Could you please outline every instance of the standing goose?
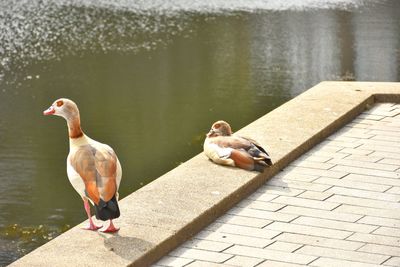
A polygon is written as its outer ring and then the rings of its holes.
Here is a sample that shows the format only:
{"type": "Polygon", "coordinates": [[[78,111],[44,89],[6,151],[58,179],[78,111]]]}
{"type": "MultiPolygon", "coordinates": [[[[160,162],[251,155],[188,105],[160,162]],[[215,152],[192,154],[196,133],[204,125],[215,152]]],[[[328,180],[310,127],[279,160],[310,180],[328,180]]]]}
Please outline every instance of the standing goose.
{"type": "Polygon", "coordinates": [[[272,165],[271,159],[267,152],[256,142],[248,138],[233,135],[230,125],[226,122],[221,120],[214,123],[206,137],[204,144],[204,153],[214,162],[223,165],[234,166],[248,170],[253,170],[261,172],[267,167],[272,165]]]}
{"type": "Polygon", "coordinates": [[[109,226],[101,232],[115,232],[120,229],[114,226],[112,220],[120,216],[120,212],[118,204],[118,190],[122,175],[122,171],[120,163],[115,153],[111,147],[105,144],[100,143],[90,138],[83,133],[81,128],[79,111],[77,105],[71,100],[64,98],[60,98],[53,103],[48,109],[43,112],[44,115],[55,115],[63,117],[67,121],[69,136],[70,150],[67,159],[67,173],[69,180],[74,188],[80,195],[84,202],[84,207],[89,220],[89,226],[83,229],[95,231],[101,227],[95,225],[92,220],[88,200],[94,205],[96,218],[104,221],[109,220],[109,226]]]}

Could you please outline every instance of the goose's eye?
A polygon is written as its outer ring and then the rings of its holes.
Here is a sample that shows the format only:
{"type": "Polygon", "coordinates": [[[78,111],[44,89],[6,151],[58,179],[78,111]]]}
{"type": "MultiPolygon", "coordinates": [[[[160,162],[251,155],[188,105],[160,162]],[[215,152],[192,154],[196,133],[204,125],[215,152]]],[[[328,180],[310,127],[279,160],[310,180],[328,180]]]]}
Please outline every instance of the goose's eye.
{"type": "Polygon", "coordinates": [[[60,107],[65,103],[61,100],[60,100],[56,102],[57,107],[60,107]]]}
{"type": "Polygon", "coordinates": [[[221,125],[219,124],[215,124],[217,125],[214,125],[215,130],[216,129],[220,128],[221,125]]]}

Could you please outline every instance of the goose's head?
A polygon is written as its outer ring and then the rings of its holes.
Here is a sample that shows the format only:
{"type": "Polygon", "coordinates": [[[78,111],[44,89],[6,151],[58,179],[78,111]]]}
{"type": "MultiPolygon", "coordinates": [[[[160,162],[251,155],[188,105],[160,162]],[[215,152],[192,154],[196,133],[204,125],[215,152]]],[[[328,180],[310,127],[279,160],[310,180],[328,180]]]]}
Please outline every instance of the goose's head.
{"type": "Polygon", "coordinates": [[[60,116],[66,119],[67,120],[79,117],[79,111],[77,106],[72,100],[65,98],[60,98],[55,101],[50,107],[43,112],[44,115],[55,115],[60,116]]]}
{"type": "Polygon", "coordinates": [[[215,122],[212,126],[208,134],[207,133],[207,137],[224,136],[228,136],[232,135],[232,131],[230,125],[226,122],[222,120],[215,122]]]}

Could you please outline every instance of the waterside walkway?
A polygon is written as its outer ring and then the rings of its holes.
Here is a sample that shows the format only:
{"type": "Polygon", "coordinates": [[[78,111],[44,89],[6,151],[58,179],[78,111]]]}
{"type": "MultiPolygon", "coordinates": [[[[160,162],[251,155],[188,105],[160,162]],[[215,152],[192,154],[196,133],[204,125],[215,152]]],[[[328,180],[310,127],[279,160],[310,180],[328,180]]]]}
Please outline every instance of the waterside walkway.
{"type": "Polygon", "coordinates": [[[254,139],[267,146],[275,164],[262,174],[213,164],[201,153],[121,200],[120,207],[122,216],[115,221],[122,229],[114,235],[82,230],[87,221],[73,228],[11,264],[12,267],[39,266],[129,266],[171,265],[208,266],[229,265],[250,266],[258,265],[279,266],[307,265],[337,266],[339,261],[345,261],[343,266],[366,266],[380,264],[399,266],[399,215],[399,137],[400,133],[398,107],[388,103],[400,103],[400,83],[354,82],[322,82],[241,129],[237,133],[254,139]]]}
{"type": "Polygon", "coordinates": [[[293,266],[400,266],[400,104],[381,103],[364,112],[351,122],[295,161],[230,210],[188,241],[157,262],[154,266],[293,266]]]}

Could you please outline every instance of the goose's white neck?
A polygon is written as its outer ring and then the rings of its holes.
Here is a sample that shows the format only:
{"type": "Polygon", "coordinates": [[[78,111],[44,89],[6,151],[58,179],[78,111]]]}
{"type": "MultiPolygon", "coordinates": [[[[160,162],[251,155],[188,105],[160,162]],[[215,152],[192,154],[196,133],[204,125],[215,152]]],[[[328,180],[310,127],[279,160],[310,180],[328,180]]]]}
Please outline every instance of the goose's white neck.
{"type": "Polygon", "coordinates": [[[78,147],[89,144],[89,140],[91,139],[84,134],[80,137],[76,138],[69,138],[69,140],[70,150],[75,148],[78,147]]]}

